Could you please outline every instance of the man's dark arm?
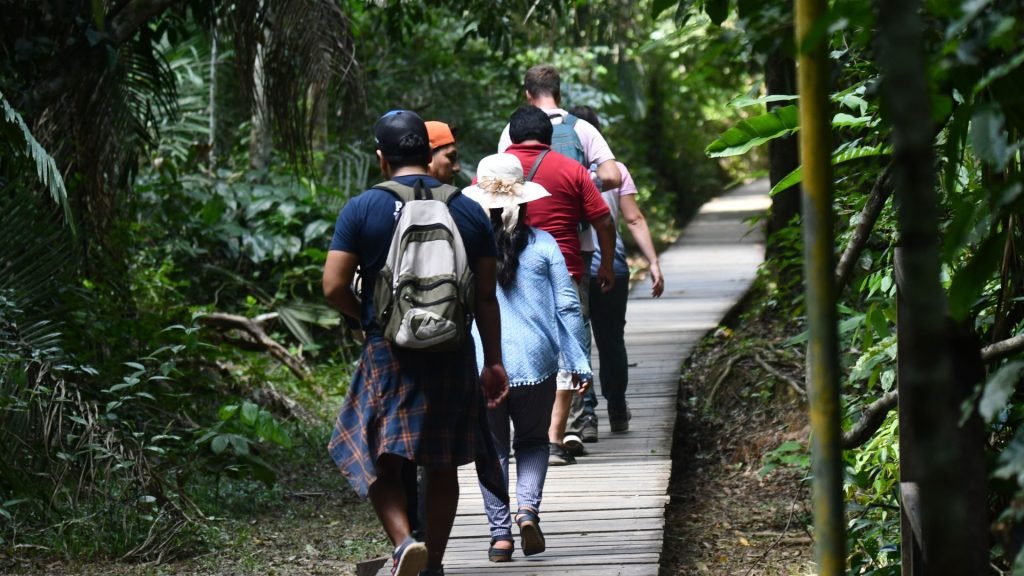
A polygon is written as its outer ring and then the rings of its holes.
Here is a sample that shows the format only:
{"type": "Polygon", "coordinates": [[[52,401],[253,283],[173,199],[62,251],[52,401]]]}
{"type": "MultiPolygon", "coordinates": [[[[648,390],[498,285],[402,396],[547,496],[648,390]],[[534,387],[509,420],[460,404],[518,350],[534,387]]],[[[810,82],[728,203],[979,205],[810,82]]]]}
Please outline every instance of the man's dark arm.
{"type": "Polygon", "coordinates": [[[480,379],[490,407],[498,405],[508,395],[508,379],[503,366],[501,343],[500,309],[496,294],[496,257],[481,258],[476,261],[475,282],[476,293],[475,314],[484,354],[483,367],[480,379]]]}
{"type": "Polygon", "coordinates": [[[350,288],[359,262],[358,255],[351,253],[332,249],[328,254],[324,268],[322,283],[324,295],[328,302],[346,316],[359,322],[361,314],[359,302],[350,288]]]}

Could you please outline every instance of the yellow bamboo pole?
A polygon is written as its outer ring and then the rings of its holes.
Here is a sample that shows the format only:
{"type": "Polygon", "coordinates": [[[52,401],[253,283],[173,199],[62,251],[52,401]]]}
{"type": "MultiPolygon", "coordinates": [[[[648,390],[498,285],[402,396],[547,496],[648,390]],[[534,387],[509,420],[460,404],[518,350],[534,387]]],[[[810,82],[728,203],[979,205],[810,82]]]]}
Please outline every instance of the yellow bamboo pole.
{"type": "Polygon", "coordinates": [[[827,0],[795,0],[795,28],[798,53],[798,88],[800,99],[800,148],[803,176],[803,223],[805,250],[806,303],[810,338],[807,351],[807,373],[812,441],[813,505],[818,576],[842,576],[845,572],[845,522],[843,509],[838,343],[833,232],[831,154],[827,58],[827,34],[814,26],[820,26],[827,7],[827,0]],[[818,40],[808,46],[808,39],[813,30],[818,40]]]}

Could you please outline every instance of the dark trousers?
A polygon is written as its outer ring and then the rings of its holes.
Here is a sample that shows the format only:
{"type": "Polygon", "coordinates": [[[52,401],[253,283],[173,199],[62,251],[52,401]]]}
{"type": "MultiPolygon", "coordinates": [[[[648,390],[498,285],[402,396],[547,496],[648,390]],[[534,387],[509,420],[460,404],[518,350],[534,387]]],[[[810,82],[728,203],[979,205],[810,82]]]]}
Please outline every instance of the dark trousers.
{"type": "MultiPolygon", "coordinates": [[[[597,346],[600,365],[599,376],[602,395],[607,402],[608,410],[614,412],[626,410],[626,401],[625,396],[628,385],[628,358],[624,338],[629,281],[627,277],[616,277],[613,289],[607,293],[602,292],[596,280],[591,279],[589,298],[591,322],[594,339],[597,346]]],[[[592,387],[588,394],[594,394],[592,406],[596,406],[597,400],[592,387]]],[[[591,403],[588,399],[584,397],[584,406],[591,403]]]]}

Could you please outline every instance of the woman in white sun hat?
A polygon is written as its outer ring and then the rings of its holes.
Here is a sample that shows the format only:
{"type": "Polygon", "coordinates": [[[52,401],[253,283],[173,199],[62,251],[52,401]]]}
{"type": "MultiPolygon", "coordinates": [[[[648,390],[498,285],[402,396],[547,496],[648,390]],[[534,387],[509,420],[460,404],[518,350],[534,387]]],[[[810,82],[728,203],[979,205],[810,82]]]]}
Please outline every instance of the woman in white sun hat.
{"type": "MultiPolygon", "coordinates": [[[[519,527],[523,553],[528,556],[545,551],[545,540],[539,526],[539,512],[549,456],[548,430],[555,393],[555,375],[560,368],[574,373],[574,379],[586,385],[592,378],[586,347],[589,336],[584,327],[580,302],[557,243],[550,233],[525,225],[528,203],[550,195],[541,185],[524,181],[522,165],[518,158],[509,154],[495,154],[482,159],[477,168],[477,184],[463,190],[463,194],[478,202],[490,218],[498,246],[498,296],[501,312],[502,354],[510,385],[509,396],[504,403],[488,411],[488,420],[507,483],[510,447],[515,450],[517,475],[516,497],[518,510],[514,519],[519,527]],[[510,421],[515,432],[510,442],[510,421]]],[[[488,557],[493,562],[510,561],[513,550],[510,508],[481,484],[491,535],[488,557]]]]}

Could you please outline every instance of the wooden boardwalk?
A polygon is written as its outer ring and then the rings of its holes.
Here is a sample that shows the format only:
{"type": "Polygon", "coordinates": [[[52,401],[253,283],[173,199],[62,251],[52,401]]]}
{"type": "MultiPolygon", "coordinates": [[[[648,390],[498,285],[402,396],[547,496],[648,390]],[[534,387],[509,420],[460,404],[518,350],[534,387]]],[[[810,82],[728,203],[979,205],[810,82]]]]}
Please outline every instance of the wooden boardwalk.
{"type": "MultiPolygon", "coordinates": [[[[548,551],[528,558],[520,554],[518,529],[512,527],[517,546],[512,562],[498,564],[487,562],[488,526],[472,465],[460,471],[461,499],[445,562],[446,575],[508,574],[521,576],[574,574],[585,575],[654,576],[658,575],[671,468],[671,453],[679,368],[699,340],[717,325],[748,288],[764,255],[763,236],[743,220],[768,208],[767,181],[759,181],[728,193],[706,204],[674,245],[660,256],[667,287],[661,300],[650,299],[650,282],[641,282],[631,293],[627,316],[626,339],[630,364],[629,403],[633,416],[628,433],[610,434],[603,402],[599,408],[600,442],[586,445],[589,453],[575,465],[549,468],[540,515],[548,551]]],[[[510,465],[513,512],[515,472],[513,460],[510,465]]],[[[385,576],[390,568],[389,561],[379,573],[385,576]]]]}

